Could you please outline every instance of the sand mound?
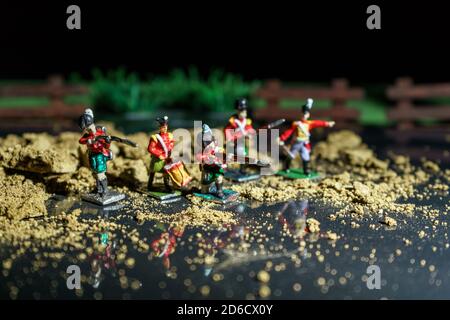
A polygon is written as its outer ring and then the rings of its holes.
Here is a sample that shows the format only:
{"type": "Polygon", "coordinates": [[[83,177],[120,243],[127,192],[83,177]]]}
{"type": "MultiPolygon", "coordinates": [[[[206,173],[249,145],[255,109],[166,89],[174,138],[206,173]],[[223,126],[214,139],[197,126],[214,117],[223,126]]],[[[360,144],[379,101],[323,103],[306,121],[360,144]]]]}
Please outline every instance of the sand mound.
{"type": "Polygon", "coordinates": [[[10,219],[20,219],[45,215],[47,211],[45,206],[45,202],[50,195],[46,193],[44,185],[40,183],[36,183],[20,175],[1,176],[0,183],[0,194],[2,195],[0,198],[0,215],[8,217],[10,219]]]}

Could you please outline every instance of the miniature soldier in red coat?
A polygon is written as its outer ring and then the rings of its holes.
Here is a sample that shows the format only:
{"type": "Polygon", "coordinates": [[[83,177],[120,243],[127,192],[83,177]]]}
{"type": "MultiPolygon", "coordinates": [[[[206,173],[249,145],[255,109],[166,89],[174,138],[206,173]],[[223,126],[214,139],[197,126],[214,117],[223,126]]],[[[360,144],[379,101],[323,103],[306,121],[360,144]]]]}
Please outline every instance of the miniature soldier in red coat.
{"type": "Polygon", "coordinates": [[[223,180],[224,170],[227,166],[226,163],[223,163],[223,159],[218,158],[217,155],[223,153],[224,151],[223,147],[219,146],[216,139],[213,135],[212,131],[207,124],[202,124],[202,131],[198,140],[201,144],[201,148],[202,152],[196,155],[196,159],[200,162],[202,174],[201,182],[202,186],[202,193],[209,194],[209,186],[213,183],[215,183],[216,190],[215,195],[219,198],[224,198],[225,196],[223,190],[223,180]]]}
{"type": "MultiPolygon", "coordinates": [[[[313,99],[309,98],[306,103],[302,108],[302,118],[298,121],[294,121],[289,129],[280,136],[280,145],[283,145],[286,140],[293,135],[293,137],[290,149],[290,153],[294,156],[299,152],[303,163],[303,170],[305,175],[310,175],[310,170],[309,166],[311,149],[310,140],[310,131],[315,128],[320,127],[333,127],[336,122],[333,121],[309,120],[311,108],[313,103],[313,99]]],[[[292,159],[293,158],[287,157],[283,167],[284,170],[288,170],[292,159]]]]}
{"type": "Polygon", "coordinates": [[[150,174],[148,184],[148,190],[151,190],[152,188],[155,173],[160,172],[163,174],[164,183],[166,191],[170,193],[171,189],[169,183],[170,176],[164,171],[164,167],[169,161],[170,163],[171,152],[174,146],[174,141],[172,133],[168,132],[168,117],[164,116],[163,118],[156,118],[160,126],[159,133],[151,136],[148,147],[148,151],[151,155],[150,174]]]}
{"type": "MultiPolygon", "coordinates": [[[[249,150],[248,139],[245,138],[256,133],[256,132],[252,124],[252,120],[248,117],[247,112],[247,99],[241,98],[236,100],[235,104],[235,108],[237,113],[230,118],[226,127],[225,128],[225,135],[226,141],[229,145],[231,143],[236,144],[235,149],[235,154],[241,157],[245,157],[248,156],[248,148],[249,150]]],[[[240,172],[245,175],[244,165],[241,164],[240,168],[240,172]]]]}
{"type": "Polygon", "coordinates": [[[97,126],[94,123],[93,113],[91,109],[86,109],[83,115],[79,119],[79,125],[81,130],[83,130],[83,136],[79,139],[79,143],[87,145],[90,166],[92,171],[97,175],[96,179],[97,193],[104,198],[108,193],[108,184],[106,175],[107,167],[107,162],[113,158],[113,155],[110,149],[111,138],[107,135],[105,127],[97,126]],[[102,139],[97,137],[102,136],[102,139]]]}
{"type": "Polygon", "coordinates": [[[166,269],[170,269],[170,256],[175,252],[176,248],[177,242],[182,236],[184,232],[184,227],[170,227],[167,231],[163,232],[158,238],[152,241],[150,245],[155,255],[163,259],[163,265],[166,269]]]}

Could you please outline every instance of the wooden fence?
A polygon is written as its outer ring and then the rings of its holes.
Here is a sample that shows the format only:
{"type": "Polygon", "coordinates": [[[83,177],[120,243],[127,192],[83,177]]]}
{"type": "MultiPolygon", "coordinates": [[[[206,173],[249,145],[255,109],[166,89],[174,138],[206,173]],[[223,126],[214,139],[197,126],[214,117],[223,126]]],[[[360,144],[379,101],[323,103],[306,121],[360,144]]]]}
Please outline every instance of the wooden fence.
{"type": "Polygon", "coordinates": [[[348,100],[358,100],[364,98],[366,92],[361,88],[350,88],[346,79],[334,79],[331,83],[331,87],[284,87],[279,80],[271,80],[266,82],[265,85],[256,92],[257,97],[264,99],[268,103],[266,107],[255,112],[255,118],[267,121],[283,118],[287,120],[295,120],[299,118],[301,113],[301,105],[309,98],[320,100],[331,100],[331,107],[327,109],[313,109],[313,118],[330,118],[338,123],[357,122],[359,115],[358,110],[348,108],[347,104],[348,100]],[[281,108],[281,100],[290,99],[301,100],[297,109],[287,109],[281,108]]]}
{"type": "Polygon", "coordinates": [[[80,85],[67,85],[61,76],[50,76],[45,84],[28,84],[0,85],[0,97],[43,97],[48,98],[49,104],[44,106],[22,107],[0,108],[0,131],[20,131],[21,129],[32,130],[39,130],[43,129],[48,130],[58,131],[62,130],[75,129],[76,119],[83,111],[86,106],[78,105],[70,105],[66,104],[65,99],[68,95],[82,95],[88,93],[88,87],[80,85]]]}
{"type": "MultiPolygon", "coordinates": [[[[46,83],[38,84],[0,85],[0,97],[47,97],[50,103],[44,106],[0,108],[0,132],[10,132],[28,130],[35,130],[56,131],[76,129],[75,121],[86,107],[82,105],[68,105],[64,100],[70,95],[84,95],[88,93],[88,87],[81,85],[71,85],[65,84],[62,76],[50,76],[46,83]]],[[[348,100],[362,100],[365,96],[364,89],[357,87],[350,87],[346,79],[333,79],[330,86],[312,87],[284,86],[279,80],[269,80],[256,92],[256,96],[265,100],[267,107],[255,111],[255,118],[259,120],[268,121],[284,118],[288,120],[297,120],[301,113],[301,106],[309,97],[319,100],[327,100],[331,102],[331,107],[326,109],[318,108],[313,109],[313,118],[329,118],[334,120],[339,126],[357,122],[359,117],[359,111],[348,107],[348,100]],[[298,108],[288,109],[281,107],[282,100],[299,100],[298,108]]],[[[398,78],[394,85],[388,87],[386,91],[387,97],[395,102],[394,106],[387,111],[387,118],[401,129],[412,128],[419,120],[432,119],[442,123],[450,122],[450,105],[429,105],[425,102],[420,105],[420,101],[435,98],[450,98],[450,83],[428,84],[414,84],[412,78],[398,78]]]]}
{"type": "Polygon", "coordinates": [[[433,119],[439,122],[446,122],[450,121],[450,105],[415,105],[413,100],[424,100],[432,98],[439,98],[446,97],[450,98],[450,83],[426,84],[414,84],[412,78],[400,78],[396,80],[395,85],[388,87],[387,92],[387,96],[392,100],[396,101],[396,105],[388,111],[388,118],[396,123],[398,128],[402,129],[406,129],[414,127],[415,123],[420,120],[429,119],[433,119]]]}

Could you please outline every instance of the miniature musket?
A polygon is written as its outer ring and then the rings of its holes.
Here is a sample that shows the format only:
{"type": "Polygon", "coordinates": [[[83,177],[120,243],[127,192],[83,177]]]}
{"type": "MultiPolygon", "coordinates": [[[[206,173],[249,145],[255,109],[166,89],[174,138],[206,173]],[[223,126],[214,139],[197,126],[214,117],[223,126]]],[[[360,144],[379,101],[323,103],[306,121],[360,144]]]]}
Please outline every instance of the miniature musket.
{"type": "Polygon", "coordinates": [[[258,129],[258,130],[265,129],[272,129],[281,125],[287,120],[283,119],[280,119],[275,121],[274,121],[258,129]]]}
{"type": "Polygon", "coordinates": [[[287,120],[284,119],[281,119],[274,121],[260,128],[261,129],[272,129],[281,125],[287,120]]]}
{"type": "MultiPolygon", "coordinates": [[[[260,129],[272,129],[281,125],[287,120],[284,119],[281,119],[274,121],[263,127],[260,129]]],[[[293,152],[290,152],[289,148],[283,145],[279,145],[286,154],[288,156],[292,159],[296,158],[294,157],[296,156],[291,153],[293,152]]]]}
{"type": "Polygon", "coordinates": [[[100,139],[108,139],[108,138],[112,141],[113,141],[125,144],[136,148],[137,146],[138,148],[138,144],[130,140],[125,138],[121,138],[116,136],[109,136],[101,135],[103,136],[98,136],[95,138],[95,142],[96,141],[100,139]]]}
{"type": "MultiPolygon", "coordinates": [[[[264,128],[271,129],[275,127],[279,126],[285,122],[287,120],[283,119],[280,119],[268,124],[267,126],[263,127],[264,128]]],[[[292,159],[296,158],[295,157],[286,146],[282,145],[279,146],[283,148],[281,149],[292,159]]]]}
{"type": "Polygon", "coordinates": [[[285,152],[288,157],[293,160],[294,158],[295,160],[295,155],[290,151],[288,147],[284,145],[280,145],[281,149],[282,147],[283,152],[285,152]]]}
{"type": "Polygon", "coordinates": [[[236,162],[243,161],[247,164],[252,165],[259,167],[269,167],[270,163],[265,161],[259,160],[257,160],[253,158],[245,156],[239,156],[235,154],[225,154],[221,153],[223,154],[218,154],[217,157],[219,159],[223,159],[225,163],[230,162],[236,162]]]}
{"type": "MultiPolygon", "coordinates": [[[[238,162],[244,160],[246,164],[252,165],[260,167],[269,167],[271,163],[263,161],[244,156],[240,156],[233,154],[228,154],[221,157],[226,160],[224,161],[226,162],[231,160],[233,162],[238,162]]],[[[281,119],[274,121],[260,128],[261,129],[272,129],[281,125],[287,120],[284,119],[281,119]]]]}

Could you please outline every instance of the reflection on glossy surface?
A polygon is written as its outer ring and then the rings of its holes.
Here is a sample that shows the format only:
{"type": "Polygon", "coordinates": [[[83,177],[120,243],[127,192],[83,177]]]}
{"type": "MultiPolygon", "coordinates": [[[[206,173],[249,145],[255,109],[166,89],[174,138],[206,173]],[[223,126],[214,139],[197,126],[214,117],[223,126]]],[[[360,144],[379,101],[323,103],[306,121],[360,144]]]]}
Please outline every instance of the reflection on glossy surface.
{"type": "MultiPolygon", "coordinates": [[[[102,271],[108,272],[114,279],[117,274],[117,268],[115,260],[116,258],[115,250],[117,246],[117,241],[111,237],[110,237],[108,228],[103,228],[101,233],[99,235],[99,244],[98,248],[89,258],[91,269],[90,277],[89,282],[95,289],[99,288],[101,281],[105,278],[102,275],[102,271]]],[[[107,220],[110,210],[103,208],[99,210],[103,218],[107,220]]]]}
{"type": "Polygon", "coordinates": [[[162,259],[163,266],[167,269],[171,268],[170,260],[170,256],[175,252],[176,248],[177,241],[183,234],[185,228],[177,227],[166,227],[158,223],[157,226],[161,231],[160,235],[156,237],[156,239],[151,242],[151,247],[153,251],[151,257],[156,257],[162,259]]]}
{"type": "MultiPolygon", "coordinates": [[[[263,293],[271,298],[302,299],[312,298],[341,299],[364,298],[435,298],[448,296],[450,264],[446,222],[450,222],[447,215],[442,215],[440,224],[434,227],[429,219],[403,216],[396,230],[381,229],[373,230],[368,225],[378,224],[378,217],[366,217],[360,221],[361,228],[352,228],[351,224],[331,222],[327,217],[338,209],[324,205],[318,200],[306,199],[274,204],[267,204],[242,202],[219,207],[235,214],[236,224],[204,228],[182,227],[149,221],[138,224],[129,210],[131,203],[124,201],[124,205],[104,208],[81,203],[77,198],[55,198],[48,203],[52,213],[68,212],[79,207],[82,211],[79,219],[93,220],[98,226],[95,233],[86,235],[85,248],[67,249],[59,262],[55,263],[48,254],[40,254],[40,267],[36,269],[33,255],[26,255],[15,263],[10,273],[0,284],[2,298],[10,296],[11,288],[19,288],[18,298],[93,298],[98,299],[121,298],[179,298],[261,298],[263,293]],[[82,291],[74,292],[65,287],[65,270],[70,263],[79,265],[83,274],[82,291]],[[364,283],[368,264],[379,264],[382,275],[382,290],[369,290],[364,283]],[[319,234],[308,232],[307,218],[315,218],[321,222],[319,234]],[[325,236],[326,231],[331,229],[342,237],[337,241],[330,241],[325,236]],[[419,238],[419,230],[434,230],[432,239],[419,238]],[[269,277],[261,282],[260,271],[268,272],[269,277]],[[414,245],[405,245],[404,238],[410,239],[414,245]]],[[[154,207],[170,215],[189,204],[184,200],[163,209],[154,207]]],[[[437,197],[424,200],[435,208],[443,208],[447,199],[437,197]]],[[[3,253],[10,249],[2,248],[3,253]]]]}

